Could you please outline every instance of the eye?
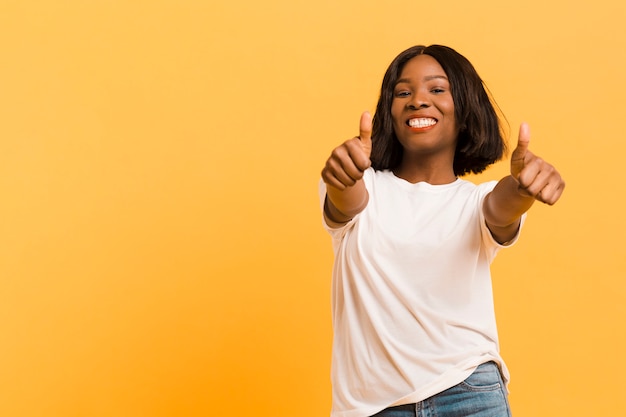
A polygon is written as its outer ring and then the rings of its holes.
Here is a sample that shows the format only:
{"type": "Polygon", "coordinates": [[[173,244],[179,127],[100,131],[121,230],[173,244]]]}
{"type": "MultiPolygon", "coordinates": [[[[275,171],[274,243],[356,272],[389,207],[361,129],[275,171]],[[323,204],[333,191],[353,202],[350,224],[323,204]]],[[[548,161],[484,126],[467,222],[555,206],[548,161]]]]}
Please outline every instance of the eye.
{"type": "Polygon", "coordinates": [[[437,87],[432,89],[431,88],[431,92],[435,94],[441,94],[445,92],[445,89],[437,87]]]}
{"type": "Polygon", "coordinates": [[[406,97],[410,96],[410,92],[406,90],[402,90],[395,92],[394,96],[395,95],[397,97],[406,97]]]}

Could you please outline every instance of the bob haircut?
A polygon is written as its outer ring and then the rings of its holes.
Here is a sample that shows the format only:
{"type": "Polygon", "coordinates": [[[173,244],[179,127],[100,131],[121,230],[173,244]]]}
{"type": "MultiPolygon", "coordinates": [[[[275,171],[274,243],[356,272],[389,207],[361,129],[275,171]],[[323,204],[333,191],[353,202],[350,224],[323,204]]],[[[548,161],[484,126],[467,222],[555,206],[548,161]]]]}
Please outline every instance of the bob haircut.
{"type": "Polygon", "coordinates": [[[373,168],[377,170],[394,169],[402,162],[403,149],[394,132],[391,110],[395,87],[404,67],[409,60],[419,55],[429,55],[439,63],[448,77],[455,110],[455,119],[459,131],[453,165],[455,175],[460,176],[470,173],[480,173],[490,165],[502,158],[506,150],[506,145],[498,116],[485,86],[472,64],[463,56],[451,48],[440,45],[423,46],[418,44],[402,52],[392,61],[384,76],[379,99],[373,121],[371,162],[373,168]]]}

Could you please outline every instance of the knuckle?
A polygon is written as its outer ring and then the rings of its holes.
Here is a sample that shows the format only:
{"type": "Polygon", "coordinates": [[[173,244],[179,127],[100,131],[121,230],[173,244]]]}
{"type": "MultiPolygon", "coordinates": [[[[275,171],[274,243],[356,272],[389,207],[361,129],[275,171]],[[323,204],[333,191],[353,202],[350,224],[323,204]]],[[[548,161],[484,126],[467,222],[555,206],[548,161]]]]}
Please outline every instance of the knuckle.
{"type": "Polygon", "coordinates": [[[334,170],[336,166],[336,162],[332,159],[328,159],[326,163],[324,169],[323,167],[323,172],[327,172],[332,171],[334,170]]]}
{"type": "Polygon", "coordinates": [[[348,149],[349,150],[353,150],[361,147],[361,143],[359,138],[357,137],[356,137],[347,141],[345,144],[348,149]]]}
{"type": "Polygon", "coordinates": [[[333,149],[333,151],[331,153],[331,158],[337,158],[341,157],[341,155],[345,154],[345,150],[343,149],[343,145],[333,149]]]}

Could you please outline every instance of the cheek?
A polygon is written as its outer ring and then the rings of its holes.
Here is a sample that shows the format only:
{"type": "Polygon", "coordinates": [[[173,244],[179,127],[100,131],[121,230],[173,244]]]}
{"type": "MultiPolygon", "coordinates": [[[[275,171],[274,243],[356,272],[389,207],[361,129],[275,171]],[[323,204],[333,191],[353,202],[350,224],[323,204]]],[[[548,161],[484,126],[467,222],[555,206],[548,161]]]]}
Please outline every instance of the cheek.
{"type": "Polygon", "coordinates": [[[434,103],[439,109],[442,113],[449,115],[449,114],[454,112],[454,102],[451,96],[440,96],[438,100],[434,103]]]}
{"type": "Polygon", "coordinates": [[[449,99],[451,100],[447,100],[443,105],[445,108],[445,110],[448,114],[453,116],[454,118],[455,112],[455,108],[453,99],[449,99]]]}
{"type": "Polygon", "coordinates": [[[399,123],[401,123],[401,116],[402,112],[401,110],[401,106],[400,106],[396,104],[392,104],[391,109],[391,117],[394,124],[395,125],[399,123]]]}
{"type": "Polygon", "coordinates": [[[446,120],[448,120],[448,122],[452,122],[452,124],[456,125],[455,109],[453,103],[446,103],[446,105],[442,105],[441,109],[442,113],[446,116],[446,120]]]}

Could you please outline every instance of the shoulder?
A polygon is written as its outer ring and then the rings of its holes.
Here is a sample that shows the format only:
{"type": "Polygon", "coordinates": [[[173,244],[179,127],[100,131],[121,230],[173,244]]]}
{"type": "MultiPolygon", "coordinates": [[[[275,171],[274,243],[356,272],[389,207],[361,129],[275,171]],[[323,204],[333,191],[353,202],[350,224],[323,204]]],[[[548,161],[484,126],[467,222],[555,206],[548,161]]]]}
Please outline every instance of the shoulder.
{"type": "Polygon", "coordinates": [[[393,173],[388,170],[377,170],[370,167],[364,172],[363,179],[367,188],[370,192],[374,189],[382,187],[385,188],[393,182],[393,173]]]}
{"type": "Polygon", "coordinates": [[[494,189],[497,184],[497,181],[488,181],[480,183],[475,183],[468,180],[462,179],[457,180],[459,189],[465,192],[475,194],[484,197],[494,189]]]}

